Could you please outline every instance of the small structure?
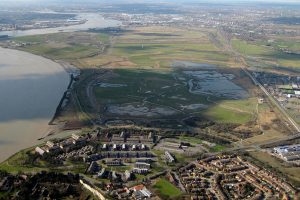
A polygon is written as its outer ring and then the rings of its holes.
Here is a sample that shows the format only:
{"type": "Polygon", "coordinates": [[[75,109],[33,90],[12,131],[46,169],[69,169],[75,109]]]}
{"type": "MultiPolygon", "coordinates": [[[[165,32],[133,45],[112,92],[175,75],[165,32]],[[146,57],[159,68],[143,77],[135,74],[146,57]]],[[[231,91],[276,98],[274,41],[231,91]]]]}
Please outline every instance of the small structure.
{"type": "Polygon", "coordinates": [[[165,151],[165,156],[166,160],[168,163],[172,163],[175,162],[175,158],[167,151],[165,151]]]}
{"type": "Polygon", "coordinates": [[[136,162],[135,164],[135,168],[146,169],[150,169],[151,165],[149,163],[143,162],[136,162]]]}
{"type": "Polygon", "coordinates": [[[70,140],[66,140],[62,142],[59,144],[59,147],[63,150],[67,152],[74,148],[75,147],[74,143],[70,140]]]}
{"type": "Polygon", "coordinates": [[[117,180],[119,178],[116,172],[114,170],[111,175],[112,180],[117,180]]]}
{"type": "Polygon", "coordinates": [[[134,173],[140,174],[144,174],[148,173],[151,167],[151,164],[146,162],[136,162],[132,171],[134,173]]]}
{"type": "Polygon", "coordinates": [[[129,189],[133,191],[133,197],[136,199],[144,199],[149,198],[153,195],[152,194],[145,186],[141,184],[142,185],[138,185],[131,188],[129,189]]]}
{"type": "Polygon", "coordinates": [[[106,161],[106,165],[109,166],[118,166],[122,165],[122,161],[118,159],[114,160],[112,160],[106,161]]]}
{"type": "Polygon", "coordinates": [[[42,156],[43,156],[45,152],[42,148],[38,147],[36,147],[35,150],[35,152],[42,156]]]}
{"type": "Polygon", "coordinates": [[[107,172],[105,168],[102,168],[102,169],[98,174],[97,176],[100,178],[104,178],[107,177],[107,172]]]}
{"type": "Polygon", "coordinates": [[[76,141],[80,139],[81,137],[76,134],[73,133],[72,136],[72,138],[76,141]]]}
{"type": "Polygon", "coordinates": [[[50,148],[54,147],[56,145],[51,141],[47,141],[46,146],[48,146],[50,148]]]}
{"type": "Polygon", "coordinates": [[[124,172],[123,179],[123,181],[126,182],[132,179],[132,172],[131,172],[127,170],[124,172]]]}
{"type": "Polygon", "coordinates": [[[259,99],[258,97],[258,102],[259,104],[263,104],[264,102],[264,98],[260,97],[259,99]]]}
{"type": "Polygon", "coordinates": [[[148,135],[148,139],[153,139],[153,133],[151,131],[148,135]]]}
{"type": "Polygon", "coordinates": [[[132,151],[135,151],[136,149],[136,145],[134,143],[132,146],[132,151]]]}
{"type": "Polygon", "coordinates": [[[76,144],[82,144],[86,142],[86,138],[85,138],[81,136],[76,135],[78,134],[72,134],[72,137],[71,138],[73,139],[73,143],[76,144]]]}
{"type": "Polygon", "coordinates": [[[149,171],[149,169],[143,168],[133,168],[132,171],[133,173],[140,174],[147,174],[149,171]]]}
{"type": "Polygon", "coordinates": [[[98,162],[92,161],[88,169],[87,168],[87,173],[91,173],[92,174],[98,171],[99,171],[99,165],[96,163],[98,162]]]}

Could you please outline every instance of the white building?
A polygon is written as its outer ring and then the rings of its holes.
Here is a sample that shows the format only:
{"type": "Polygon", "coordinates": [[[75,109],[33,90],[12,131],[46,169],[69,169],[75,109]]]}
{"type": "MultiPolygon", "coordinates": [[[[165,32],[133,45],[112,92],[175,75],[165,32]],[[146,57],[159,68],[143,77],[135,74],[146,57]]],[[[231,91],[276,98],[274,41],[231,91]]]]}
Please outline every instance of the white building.
{"type": "Polygon", "coordinates": [[[287,161],[289,161],[300,160],[300,144],[295,144],[297,145],[291,145],[275,147],[273,150],[275,154],[279,155],[281,158],[287,161]]]}
{"type": "Polygon", "coordinates": [[[170,163],[175,162],[175,158],[167,151],[165,151],[165,157],[168,163],[169,162],[170,163]]]}
{"type": "Polygon", "coordinates": [[[36,152],[42,156],[45,152],[42,148],[38,147],[36,147],[35,149],[35,153],[36,152]]]}

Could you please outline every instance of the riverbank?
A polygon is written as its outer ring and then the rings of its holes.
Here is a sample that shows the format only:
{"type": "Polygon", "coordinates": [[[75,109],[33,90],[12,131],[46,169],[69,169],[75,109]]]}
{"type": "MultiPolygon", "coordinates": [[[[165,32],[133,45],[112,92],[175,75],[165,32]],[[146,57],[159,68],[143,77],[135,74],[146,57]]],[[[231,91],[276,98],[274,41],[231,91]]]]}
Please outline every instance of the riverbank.
{"type": "MultiPolygon", "coordinates": [[[[100,28],[115,27],[120,26],[123,24],[121,22],[116,20],[106,19],[100,14],[96,13],[82,13],[77,15],[77,18],[81,20],[86,20],[86,23],[76,25],[72,25],[63,27],[48,28],[40,29],[20,30],[8,31],[0,31],[0,35],[6,35],[10,37],[14,37],[25,36],[33,35],[46,34],[64,32],[69,32],[82,31],[91,29],[96,28],[100,28]]],[[[68,13],[71,14],[73,13],[68,13]]]]}
{"type": "Polygon", "coordinates": [[[62,66],[62,65],[40,56],[34,55],[29,53],[16,50],[0,48],[0,108],[1,112],[0,117],[0,161],[4,160],[15,153],[20,150],[39,143],[38,139],[51,130],[51,128],[48,124],[54,115],[58,104],[66,90],[69,83],[70,76],[62,66]]]}
{"type": "MultiPolygon", "coordinates": [[[[80,70],[66,62],[59,60],[52,60],[48,58],[35,55],[26,52],[0,47],[0,108],[1,112],[0,117],[0,163],[10,156],[19,151],[42,142],[40,139],[57,132],[61,129],[62,124],[49,126],[49,122],[53,121],[64,103],[67,95],[68,87],[71,88],[70,75],[76,76],[80,74],[80,70]]],[[[80,14],[80,18],[88,19],[86,23],[79,25],[50,29],[44,29],[8,32],[0,32],[2,34],[14,37],[62,32],[71,32],[88,30],[92,28],[103,28],[119,26],[121,23],[117,21],[104,19],[100,14],[94,13],[80,14]]]]}

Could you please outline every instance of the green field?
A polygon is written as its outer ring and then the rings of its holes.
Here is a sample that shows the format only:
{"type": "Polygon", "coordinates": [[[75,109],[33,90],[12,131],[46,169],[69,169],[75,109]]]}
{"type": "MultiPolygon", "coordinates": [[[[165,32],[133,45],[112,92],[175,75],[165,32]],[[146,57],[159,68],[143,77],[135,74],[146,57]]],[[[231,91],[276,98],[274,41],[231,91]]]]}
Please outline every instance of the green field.
{"type": "Polygon", "coordinates": [[[217,145],[211,148],[212,153],[213,152],[219,152],[224,150],[225,148],[225,147],[221,145],[217,145]]]}
{"type": "Polygon", "coordinates": [[[20,151],[9,158],[0,164],[0,170],[6,171],[6,172],[15,174],[20,172],[27,173],[34,173],[42,171],[51,171],[64,172],[69,171],[75,173],[84,173],[86,166],[84,163],[78,163],[66,162],[63,166],[61,165],[54,165],[44,160],[37,158],[35,153],[33,152],[33,148],[29,148],[20,151]]]}
{"type": "Polygon", "coordinates": [[[300,42],[295,38],[296,39],[292,38],[293,39],[276,39],[271,42],[263,42],[268,45],[269,45],[278,49],[281,48],[287,49],[292,51],[299,52],[300,50],[300,42]]]}
{"type": "Polygon", "coordinates": [[[35,54],[44,56],[48,57],[52,59],[59,59],[71,62],[76,62],[80,59],[82,59],[95,56],[102,52],[103,48],[109,43],[109,35],[102,33],[93,33],[79,32],[75,33],[58,33],[41,35],[31,36],[16,37],[13,42],[20,43],[28,43],[23,47],[18,47],[22,50],[25,50],[35,54]]]}
{"type": "Polygon", "coordinates": [[[254,116],[255,110],[255,105],[257,102],[256,98],[247,98],[249,99],[237,100],[227,100],[219,102],[217,105],[213,106],[207,110],[205,111],[205,115],[221,123],[238,123],[242,124],[252,120],[254,116]]]}
{"type": "Polygon", "coordinates": [[[140,28],[131,29],[124,33],[113,38],[113,43],[112,47],[105,56],[98,56],[85,59],[82,62],[88,65],[109,64],[106,66],[111,66],[143,68],[147,68],[164,69],[169,68],[170,63],[175,60],[186,60],[198,62],[212,63],[227,66],[229,66],[232,62],[230,55],[217,47],[210,40],[206,32],[194,31],[189,31],[181,29],[168,27],[138,27],[140,28]]]}
{"type": "Polygon", "coordinates": [[[188,142],[192,144],[202,144],[202,140],[198,138],[195,137],[181,136],[179,138],[181,141],[188,142]]]}
{"type": "Polygon", "coordinates": [[[300,46],[299,42],[279,40],[272,43],[268,43],[264,41],[262,43],[261,41],[249,42],[238,39],[233,39],[231,43],[234,49],[235,50],[240,53],[247,57],[252,56],[256,57],[256,62],[259,62],[258,67],[266,65],[270,65],[274,67],[290,67],[295,68],[300,66],[299,54],[292,54],[284,52],[283,49],[287,49],[295,52],[299,52],[300,46]]]}
{"type": "Polygon", "coordinates": [[[132,62],[142,67],[154,67],[158,63],[164,67],[169,67],[163,65],[162,61],[168,61],[174,59],[179,58],[187,60],[202,61],[209,61],[218,63],[221,62],[225,63],[229,60],[229,56],[227,54],[220,52],[211,44],[197,44],[199,45],[191,44],[175,44],[171,43],[159,44],[161,43],[153,44],[138,44],[124,43],[120,43],[113,46],[113,54],[116,56],[124,56],[128,58],[132,62]]]}
{"type": "Polygon", "coordinates": [[[232,45],[234,49],[240,53],[245,54],[243,55],[248,55],[257,56],[266,55],[272,52],[272,49],[265,46],[254,44],[248,43],[248,42],[236,39],[235,39],[233,40],[232,41],[232,45]]]}
{"type": "Polygon", "coordinates": [[[157,189],[160,194],[160,196],[164,197],[173,198],[177,198],[182,194],[180,190],[168,181],[166,179],[162,178],[158,180],[153,187],[153,188],[157,189]]]}
{"type": "MultiPolygon", "coordinates": [[[[211,95],[209,98],[215,103],[207,100],[207,95],[201,94],[194,94],[190,92],[186,82],[179,79],[191,79],[180,70],[172,68],[171,65],[175,60],[180,60],[211,64],[215,64],[224,68],[228,68],[233,62],[231,55],[216,45],[211,39],[206,31],[210,32],[212,30],[194,31],[190,31],[168,27],[140,27],[113,37],[104,32],[91,32],[59,33],[33,36],[19,37],[14,40],[16,42],[29,42],[30,44],[19,48],[27,51],[54,59],[59,59],[67,61],[84,69],[97,66],[108,68],[113,67],[113,72],[116,76],[108,78],[103,81],[112,84],[125,84],[127,87],[95,87],[94,89],[96,100],[103,112],[110,105],[121,106],[127,106],[129,105],[137,107],[143,106],[151,109],[162,108],[174,112],[170,118],[185,117],[189,115],[204,116],[221,123],[245,123],[252,119],[252,114],[249,108],[255,104],[246,105],[249,99],[237,100],[230,100],[211,95]],[[190,109],[190,106],[202,104],[208,108],[200,108],[190,109]]],[[[269,50],[253,44],[248,44],[234,39],[234,43],[241,49],[247,49],[251,53],[262,53],[269,50]]],[[[87,100],[82,101],[84,105],[89,103],[87,100]]],[[[157,118],[165,117],[163,114],[157,118]]],[[[82,87],[82,93],[86,90],[82,87]]]]}
{"type": "Polygon", "coordinates": [[[24,161],[28,159],[29,157],[30,156],[26,153],[33,149],[29,148],[31,149],[26,149],[19,152],[15,154],[5,161],[0,164],[0,170],[3,170],[10,173],[17,173],[21,171],[24,172],[36,172],[44,170],[47,170],[43,168],[38,166],[32,166],[34,165],[24,163],[24,161]]]}

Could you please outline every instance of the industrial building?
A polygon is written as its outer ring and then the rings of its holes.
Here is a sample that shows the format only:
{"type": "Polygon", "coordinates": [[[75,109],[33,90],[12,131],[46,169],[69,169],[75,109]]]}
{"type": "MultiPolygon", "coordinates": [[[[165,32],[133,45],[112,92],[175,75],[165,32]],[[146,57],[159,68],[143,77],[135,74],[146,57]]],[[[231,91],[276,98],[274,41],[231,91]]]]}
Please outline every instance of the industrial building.
{"type": "Polygon", "coordinates": [[[275,147],[273,150],[275,154],[276,154],[284,160],[287,161],[291,161],[300,160],[300,144],[295,144],[297,145],[291,145],[275,147]]]}

